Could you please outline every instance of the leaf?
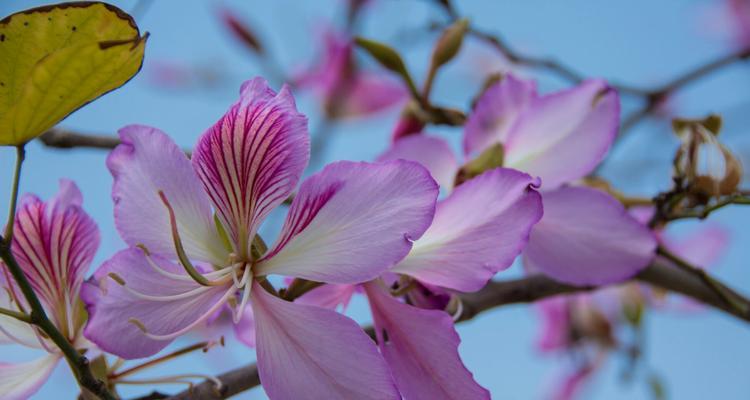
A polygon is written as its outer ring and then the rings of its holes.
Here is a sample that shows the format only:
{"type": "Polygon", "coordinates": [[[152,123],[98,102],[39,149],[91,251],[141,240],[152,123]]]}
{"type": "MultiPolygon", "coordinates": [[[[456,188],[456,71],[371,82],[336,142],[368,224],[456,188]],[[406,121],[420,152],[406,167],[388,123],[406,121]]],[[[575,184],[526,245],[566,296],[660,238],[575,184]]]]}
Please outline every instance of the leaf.
{"type": "Polygon", "coordinates": [[[141,36],[133,18],[114,6],[98,2],[61,3],[60,4],[24,10],[0,20],[0,82],[0,145],[20,145],[43,133],[71,113],[96,98],[123,85],[141,69],[147,35],[141,36]]]}

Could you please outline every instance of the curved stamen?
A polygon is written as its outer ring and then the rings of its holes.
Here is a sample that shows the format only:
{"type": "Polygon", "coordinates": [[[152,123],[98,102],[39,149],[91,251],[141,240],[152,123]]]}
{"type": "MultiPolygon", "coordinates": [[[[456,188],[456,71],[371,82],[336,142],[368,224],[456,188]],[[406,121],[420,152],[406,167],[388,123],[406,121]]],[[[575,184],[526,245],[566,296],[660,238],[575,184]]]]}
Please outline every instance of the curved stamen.
{"type": "MultiPolygon", "coordinates": [[[[140,244],[135,246],[143,251],[148,264],[153,270],[161,275],[171,279],[185,281],[195,281],[191,277],[167,271],[158,265],[153,259],[149,250],[144,245],[140,244]]],[[[217,280],[216,283],[226,283],[227,269],[232,267],[226,267],[221,269],[203,274],[202,275],[208,279],[219,278],[226,278],[217,280]]]]}
{"type": "Polygon", "coordinates": [[[173,301],[193,297],[211,289],[211,287],[198,287],[189,291],[167,296],[156,296],[143,293],[129,287],[122,277],[112,272],[107,275],[127,291],[134,296],[140,299],[150,301],[173,301]]]}
{"type": "Polygon", "coordinates": [[[245,266],[244,274],[242,283],[244,286],[243,293],[240,305],[239,304],[238,312],[233,315],[235,324],[239,323],[244,313],[244,310],[248,302],[250,295],[252,285],[249,281],[249,276],[251,275],[250,266],[249,264],[245,266]]]}
{"type": "Polygon", "coordinates": [[[165,340],[171,340],[182,335],[191,330],[203,322],[217,311],[221,307],[233,296],[236,289],[232,286],[217,302],[191,324],[179,330],[172,333],[160,335],[149,333],[147,328],[140,320],[131,317],[128,321],[138,327],[144,334],[146,336],[154,340],[164,341],[165,340]]]}
{"type": "Polygon", "coordinates": [[[177,255],[180,262],[188,274],[192,278],[198,283],[204,286],[212,286],[221,285],[221,282],[213,282],[205,278],[191,263],[186,253],[179,234],[176,218],[174,211],[163,191],[159,190],[158,193],[163,203],[164,203],[168,210],[172,232],[173,239],[177,255]]]}

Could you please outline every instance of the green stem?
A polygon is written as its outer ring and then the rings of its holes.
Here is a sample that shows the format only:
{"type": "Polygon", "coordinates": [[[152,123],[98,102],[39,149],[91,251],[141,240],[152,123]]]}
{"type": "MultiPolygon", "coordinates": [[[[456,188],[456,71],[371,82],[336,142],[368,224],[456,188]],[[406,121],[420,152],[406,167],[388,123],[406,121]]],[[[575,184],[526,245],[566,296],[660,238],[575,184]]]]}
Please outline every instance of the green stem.
{"type": "Polygon", "coordinates": [[[8,309],[4,308],[0,308],[0,314],[8,316],[16,319],[26,323],[32,323],[31,316],[29,315],[21,312],[8,309]]]}
{"type": "Polygon", "coordinates": [[[0,237],[0,256],[26,299],[30,309],[29,322],[39,327],[62,352],[82,388],[88,390],[103,400],[112,400],[116,399],[107,389],[103,382],[97,379],[90,370],[88,359],[80,353],[54,325],[49,319],[42,305],[20,266],[11,252],[10,241],[0,237]]]}
{"type": "Polygon", "coordinates": [[[5,240],[8,244],[12,242],[13,228],[15,218],[18,195],[21,170],[22,165],[25,158],[25,144],[16,146],[16,161],[11,192],[11,197],[10,202],[9,213],[4,235],[5,240]]]}

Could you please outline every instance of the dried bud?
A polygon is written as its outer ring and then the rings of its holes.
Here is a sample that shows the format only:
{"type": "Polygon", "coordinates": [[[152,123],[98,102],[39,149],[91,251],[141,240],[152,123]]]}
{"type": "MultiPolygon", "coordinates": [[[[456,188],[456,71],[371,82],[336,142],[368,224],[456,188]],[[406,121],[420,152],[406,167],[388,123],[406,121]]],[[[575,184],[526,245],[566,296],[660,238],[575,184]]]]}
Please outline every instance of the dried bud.
{"type": "Polygon", "coordinates": [[[675,157],[675,170],[677,177],[684,179],[689,191],[701,201],[705,202],[711,198],[734,193],[741,182],[743,172],[741,164],[737,158],[717,138],[721,125],[721,118],[713,115],[703,120],[687,120],[681,119],[673,121],[673,126],[682,143],[675,157]]]}

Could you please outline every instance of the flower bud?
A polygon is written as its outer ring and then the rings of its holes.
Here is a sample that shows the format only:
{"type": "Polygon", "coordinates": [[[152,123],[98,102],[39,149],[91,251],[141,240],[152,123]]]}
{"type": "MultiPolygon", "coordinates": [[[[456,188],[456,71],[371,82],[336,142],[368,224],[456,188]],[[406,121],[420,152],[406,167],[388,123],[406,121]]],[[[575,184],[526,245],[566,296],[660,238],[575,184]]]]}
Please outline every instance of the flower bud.
{"type": "Polygon", "coordinates": [[[435,69],[445,64],[455,57],[460,49],[464,37],[469,25],[469,21],[465,18],[459,20],[444,30],[434,47],[431,62],[431,68],[435,69]]]}

